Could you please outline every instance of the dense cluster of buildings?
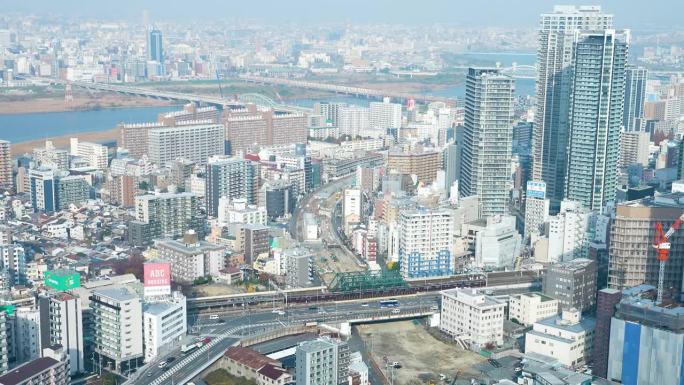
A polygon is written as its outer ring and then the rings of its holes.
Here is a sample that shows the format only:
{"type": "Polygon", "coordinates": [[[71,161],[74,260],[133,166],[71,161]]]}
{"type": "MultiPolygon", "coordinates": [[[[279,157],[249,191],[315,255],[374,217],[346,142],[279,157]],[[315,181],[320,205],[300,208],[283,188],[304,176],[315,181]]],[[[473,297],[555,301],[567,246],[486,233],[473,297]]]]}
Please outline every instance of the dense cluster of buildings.
{"type": "MultiPolygon", "coordinates": [[[[586,384],[588,373],[625,384],[682,383],[684,237],[677,232],[684,209],[683,79],[652,79],[645,68],[630,65],[631,32],[615,29],[613,17],[596,6],[559,6],[539,17],[536,104],[515,95],[516,80],[501,68],[469,68],[465,76],[465,98],[457,104],[438,101],[423,105],[386,98],[360,106],[339,102],[318,102],[311,111],[233,101],[221,107],[187,105],[180,110],[161,114],[156,121],[119,125],[116,143],[94,143],[73,138],[65,150],[50,142],[25,154],[13,154],[10,142],[0,141],[0,293],[0,332],[8,341],[0,346],[0,383],[65,384],[69,377],[105,369],[124,375],[165,355],[172,346],[187,340],[187,301],[182,292],[210,283],[237,290],[296,289],[326,284],[321,260],[337,257],[324,247],[331,242],[375,277],[392,270],[403,283],[445,279],[464,272],[475,278],[492,272],[513,271],[543,277],[537,292],[503,295],[490,289],[458,288],[442,291],[438,320],[440,331],[464,348],[488,353],[519,348],[525,356],[521,373],[527,384],[586,384]],[[662,274],[653,244],[656,226],[671,227],[667,267],[662,274]],[[318,188],[329,183],[341,183],[338,192],[318,188]],[[319,236],[327,228],[336,241],[319,236]],[[656,301],[657,285],[665,296],[656,301]]],[[[303,342],[296,347],[294,368],[242,346],[231,347],[220,360],[219,367],[262,384],[367,384],[368,368],[343,340],[325,337],[303,342]]],[[[217,63],[168,51],[160,29],[150,27],[145,34],[145,58],[118,61],[105,67],[80,63],[22,63],[20,73],[49,73],[69,80],[118,81],[188,78],[218,73],[217,63]]],[[[301,49],[296,67],[310,71],[338,68],[328,53],[301,49]]],[[[231,57],[231,67],[250,67],[248,57],[231,57]]],[[[282,74],[273,66],[273,76],[300,77],[298,70],[282,74]]],[[[15,72],[3,67],[0,73],[5,82],[15,72]]]]}

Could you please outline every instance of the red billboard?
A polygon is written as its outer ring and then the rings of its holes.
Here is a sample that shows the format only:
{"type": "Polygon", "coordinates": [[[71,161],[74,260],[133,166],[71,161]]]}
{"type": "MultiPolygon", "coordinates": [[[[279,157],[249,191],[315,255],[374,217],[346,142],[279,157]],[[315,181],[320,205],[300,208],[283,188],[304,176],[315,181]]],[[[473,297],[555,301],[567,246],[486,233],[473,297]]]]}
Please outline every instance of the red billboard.
{"type": "Polygon", "coordinates": [[[144,293],[146,296],[151,295],[167,295],[171,293],[171,267],[170,263],[162,262],[157,262],[153,263],[144,263],[144,293]]]}

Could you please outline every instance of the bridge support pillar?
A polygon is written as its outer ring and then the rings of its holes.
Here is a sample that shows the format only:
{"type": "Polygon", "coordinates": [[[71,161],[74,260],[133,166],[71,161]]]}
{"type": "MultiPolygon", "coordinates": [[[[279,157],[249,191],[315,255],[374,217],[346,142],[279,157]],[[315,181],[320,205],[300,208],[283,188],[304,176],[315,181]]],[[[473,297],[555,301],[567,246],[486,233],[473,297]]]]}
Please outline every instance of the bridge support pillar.
{"type": "Polygon", "coordinates": [[[432,327],[439,327],[441,322],[441,314],[439,313],[435,313],[428,317],[429,326],[432,327]]]}

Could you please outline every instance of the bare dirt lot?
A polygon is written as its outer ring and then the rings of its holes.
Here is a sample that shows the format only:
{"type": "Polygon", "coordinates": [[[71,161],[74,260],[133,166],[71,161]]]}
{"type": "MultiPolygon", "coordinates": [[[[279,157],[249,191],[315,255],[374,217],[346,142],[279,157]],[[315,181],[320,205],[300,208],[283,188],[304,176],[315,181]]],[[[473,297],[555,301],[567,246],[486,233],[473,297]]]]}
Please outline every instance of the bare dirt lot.
{"type": "Polygon", "coordinates": [[[391,378],[393,372],[395,385],[414,385],[425,384],[431,380],[435,383],[440,384],[439,374],[443,374],[452,380],[458,373],[458,379],[468,380],[480,376],[479,370],[473,367],[487,361],[480,355],[443,342],[430,335],[423,325],[409,321],[380,324],[362,325],[358,327],[358,331],[366,346],[372,353],[373,357],[387,378],[391,378]],[[385,358],[390,362],[398,362],[403,366],[399,369],[386,369],[385,358]]]}

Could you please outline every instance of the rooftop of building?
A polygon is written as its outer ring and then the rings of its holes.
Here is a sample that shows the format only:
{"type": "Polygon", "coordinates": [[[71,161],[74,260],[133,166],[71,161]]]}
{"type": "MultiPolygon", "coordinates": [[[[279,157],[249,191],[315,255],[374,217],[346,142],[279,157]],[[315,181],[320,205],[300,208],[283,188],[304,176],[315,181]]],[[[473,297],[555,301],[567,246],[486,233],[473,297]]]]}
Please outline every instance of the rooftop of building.
{"type": "Polygon", "coordinates": [[[541,302],[545,302],[557,300],[539,292],[533,292],[531,293],[524,293],[519,295],[521,296],[525,296],[530,298],[534,298],[537,297],[541,299],[541,302]]]}
{"type": "Polygon", "coordinates": [[[155,315],[160,315],[165,313],[172,309],[177,307],[179,304],[175,302],[167,301],[161,301],[159,302],[147,302],[143,305],[143,309],[144,313],[155,315]]]}
{"type": "Polygon", "coordinates": [[[636,200],[619,203],[620,206],[637,207],[668,207],[679,208],[684,207],[684,192],[673,192],[652,197],[648,197],[636,200]]]}
{"type": "Polygon", "coordinates": [[[269,364],[265,364],[262,368],[258,370],[258,373],[274,381],[276,381],[281,378],[285,376],[289,376],[289,373],[284,369],[280,367],[269,364]]]}
{"type": "Polygon", "coordinates": [[[578,323],[574,323],[568,322],[563,319],[561,315],[557,315],[552,317],[546,318],[536,322],[541,325],[563,330],[574,333],[580,333],[585,331],[594,330],[596,322],[593,317],[582,317],[578,323]]]}
{"type": "Polygon", "coordinates": [[[186,243],[183,239],[175,240],[167,239],[165,240],[160,240],[156,241],[157,247],[167,248],[177,252],[186,254],[193,255],[207,251],[213,251],[218,250],[225,249],[225,246],[220,245],[209,242],[203,240],[199,240],[193,243],[186,243]]]}
{"type": "Polygon", "coordinates": [[[523,367],[523,372],[531,374],[537,378],[543,379],[544,383],[555,385],[581,385],[591,383],[592,376],[573,371],[564,367],[555,359],[536,353],[526,353],[522,361],[523,367]]]}
{"type": "Polygon", "coordinates": [[[268,364],[275,366],[280,366],[278,361],[267,357],[250,348],[237,346],[229,347],[224,355],[228,358],[240,363],[256,371],[268,364]]]}
{"type": "Polygon", "coordinates": [[[15,385],[23,383],[34,376],[54,366],[59,363],[56,359],[46,357],[35,359],[12,370],[0,376],[0,385],[15,385]]]}
{"type": "Polygon", "coordinates": [[[318,340],[307,341],[300,344],[297,348],[298,352],[300,350],[309,353],[315,352],[331,348],[334,343],[330,340],[320,339],[316,339],[318,340]]]}
{"type": "Polygon", "coordinates": [[[578,270],[583,269],[595,262],[591,259],[585,258],[578,258],[568,261],[560,262],[552,264],[549,269],[554,269],[558,270],[560,269],[574,271],[578,270]]]}
{"type": "Polygon", "coordinates": [[[443,290],[441,293],[445,295],[454,299],[468,299],[472,301],[477,300],[479,306],[483,307],[488,306],[502,305],[505,303],[497,299],[492,296],[486,295],[483,290],[473,289],[454,288],[454,289],[443,290]]]}
{"type": "Polygon", "coordinates": [[[139,297],[133,291],[126,287],[114,287],[112,288],[101,288],[93,290],[93,294],[99,296],[108,298],[117,301],[128,301],[139,297]]]}
{"type": "Polygon", "coordinates": [[[662,304],[656,304],[657,289],[653,286],[644,284],[623,290],[621,302],[617,305],[617,310],[615,314],[617,318],[679,333],[684,333],[684,308],[681,303],[676,302],[669,298],[665,298],[662,304]]]}

